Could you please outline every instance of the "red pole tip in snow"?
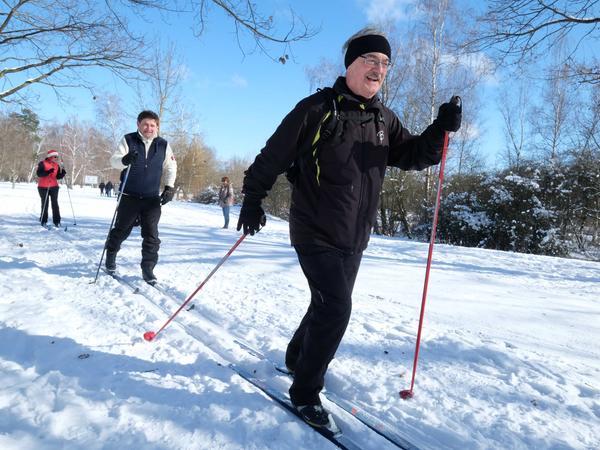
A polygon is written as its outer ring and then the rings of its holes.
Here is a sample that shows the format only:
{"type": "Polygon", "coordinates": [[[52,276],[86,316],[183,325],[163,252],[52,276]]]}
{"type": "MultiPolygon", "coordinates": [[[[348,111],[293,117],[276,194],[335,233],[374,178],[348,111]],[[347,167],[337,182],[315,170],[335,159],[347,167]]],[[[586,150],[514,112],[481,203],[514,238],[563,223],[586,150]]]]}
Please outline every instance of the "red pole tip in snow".
{"type": "Polygon", "coordinates": [[[412,390],[403,390],[399,392],[400,397],[405,400],[412,398],[414,394],[413,394],[412,390]]]}
{"type": "Polygon", "coordinates": [[[144,333],[143,338],[147,341],[151,341],[155,338],[156,334],[156,333],[152,331],[147,331],[149,332],[144,333]]]}

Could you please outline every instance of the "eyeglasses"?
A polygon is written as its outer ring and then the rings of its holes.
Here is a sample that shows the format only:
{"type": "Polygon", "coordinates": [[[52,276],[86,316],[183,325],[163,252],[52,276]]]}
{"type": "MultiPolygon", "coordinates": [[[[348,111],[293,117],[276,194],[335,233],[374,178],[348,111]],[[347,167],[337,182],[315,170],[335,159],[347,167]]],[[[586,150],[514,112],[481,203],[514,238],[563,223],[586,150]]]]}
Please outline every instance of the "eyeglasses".
{"type": "Polygon", "coordinates": [[[392,65],[391,61],[382,61],[377,58],[373,56],[368,56],[360,55],[361,58],[363,58],[365,64],[369,66],[377,67],[381,66],[384,70],[386,70],[392,65]]]}

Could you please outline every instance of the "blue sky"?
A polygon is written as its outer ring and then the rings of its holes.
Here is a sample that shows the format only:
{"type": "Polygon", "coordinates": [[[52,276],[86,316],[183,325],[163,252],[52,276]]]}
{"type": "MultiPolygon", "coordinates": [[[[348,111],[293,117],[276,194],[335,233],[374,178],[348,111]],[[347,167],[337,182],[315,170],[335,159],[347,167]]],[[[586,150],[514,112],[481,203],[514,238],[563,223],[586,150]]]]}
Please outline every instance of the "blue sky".
{"type": "MultiPolygon", "coordinates": [[[[233,24],[216,6],[211,9],[205,32],[198,38],[193,36],[191,29],[191,16],[169,17],[168,23],[157,20],[143,25],[159,30],[162,42],[174,41],[185,68],[185,78],[182,89],[186,107],[194,112],[197,128],[201,131],[206,143],[215,149],[218,159],[228,159],[234,156],[253,158],[258,152],[283,118],[300,99],[311,93],[308,79],[305,71],[308,66],[315,66],[320,60],[341,61],[341,48],[346,39],[359,29],[381,17],[393,17],[401,21],[403,8],[410,0],[391,0],[305,1],[269,0],[259,2],[261,12],[274,13],[275,19],[285,25],[291,5],[296,13],[321,32],[309,40],[293,44],[289,62],[285,65],[274,62],[260,52],[244,55],[236,42],[233,24]]],[[[69,91],[67,101],[58,103],[53,93],[42,94],[41,102],[35,108],[43,120],[56,120],[60,122],[74,116],[84,120],[97,120],[94,102],[88,91],[69,91]]],[[[106,91],[121,95],[131,123],[124,133],[134,129],[138,106],[134,92],[108,74],[94,71],[94,81],[99,86],[97,96],[106,91]]]]}

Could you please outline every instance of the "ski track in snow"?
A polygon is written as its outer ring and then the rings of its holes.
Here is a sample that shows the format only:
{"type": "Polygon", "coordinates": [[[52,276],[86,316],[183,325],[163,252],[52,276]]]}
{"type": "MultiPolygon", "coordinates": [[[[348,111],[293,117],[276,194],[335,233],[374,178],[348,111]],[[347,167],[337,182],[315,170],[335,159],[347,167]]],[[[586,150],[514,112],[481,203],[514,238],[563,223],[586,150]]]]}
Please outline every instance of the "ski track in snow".
{"type": "MultiPolygon", "coordinates": [[[[221,208],[175,201],[164,207],[160,227],[162,244],[156,273],[169,297],[141,284],[150,301],[100,271],[97,283],[91,285],[117,201],[99,195],[97,190],[76,188],[70,192],[78,223],[75,227],[65,186],[58,197],[67,231],[42,229],[37,223],[39,200],[35,185],[0,183],[3,200],[0,232],[0,449],[126,449],[317,449],[336,448],[219,363],[232,360],[265,374],[269,370],[229,344],[225,335],[235,335],[277,361],[282,361],[288,340],[308,306],[308,290],[289,242],[286,222],[270,217],[265,229],[242,244],[196,296],[192,311],[183,311],[151,344],[141,339],[144,331],[157,330],[199,284],[240,236],[233,229],[222,230],[221,208]]],[[[385,420],[421,449],[600,449],[600,346],[600,263],[436,245],[428,294],[414,399],[401,401],[397,392],[409,388],[428,244],[374,236],[364,258],[355,287],[352,320],[326,378],[326,388],[385,420]]],[[[141,239],[136,228],[116,258],[120,275],[139,284],[141,239]]],[[[364,448],[394,448],[378,437],[360,432],[351,423],[347,432],[362,438],[364,448]]],[[[290,382],[282,375],[274,381],[283,388],[290,382]]],[[[237,208],[233,208],[231,224],[237,223],[237,208]]]]}

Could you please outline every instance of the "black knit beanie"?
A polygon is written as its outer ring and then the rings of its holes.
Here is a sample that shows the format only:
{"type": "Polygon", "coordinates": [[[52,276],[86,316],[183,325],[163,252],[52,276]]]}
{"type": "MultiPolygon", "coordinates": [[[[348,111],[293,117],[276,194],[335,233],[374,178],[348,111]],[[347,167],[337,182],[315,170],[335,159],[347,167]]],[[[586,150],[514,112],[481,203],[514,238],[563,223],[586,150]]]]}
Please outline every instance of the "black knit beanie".
{"type": "Polygon", "coordinates": [[[357,57],[362,55],[375,52],[385,54],[391,60],[391,48],[389,43],[385,37],[380,35],[366,35],[355,38],[350,42],[346,51],[344,62],[347,69],[357,57]]]}

